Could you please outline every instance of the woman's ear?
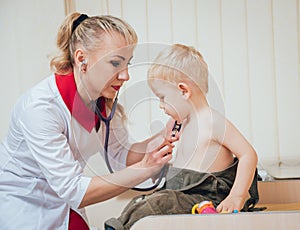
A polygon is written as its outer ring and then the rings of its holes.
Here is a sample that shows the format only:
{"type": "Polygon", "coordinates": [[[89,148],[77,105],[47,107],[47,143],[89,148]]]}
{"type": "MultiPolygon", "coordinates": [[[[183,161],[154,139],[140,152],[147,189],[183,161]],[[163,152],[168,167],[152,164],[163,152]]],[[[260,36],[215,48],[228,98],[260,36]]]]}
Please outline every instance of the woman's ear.
{"type": "Polygon", "coordinates": [[[183,82],[179,82],[177,86],[178,88],[181,92],[182,96],[186,99],[190,98],[191,94],[191,90],[188,84],[187,84],[183,82]]]}
{"type": "Polygon", "coordinates": [[[87,60],[85,56],[83,51],[81,49],[77,49],[74,54],[74,61],[76,65],[76,66],[80,66],[80,70],[84,72],[86,71],[87,67],[87,60]]]}

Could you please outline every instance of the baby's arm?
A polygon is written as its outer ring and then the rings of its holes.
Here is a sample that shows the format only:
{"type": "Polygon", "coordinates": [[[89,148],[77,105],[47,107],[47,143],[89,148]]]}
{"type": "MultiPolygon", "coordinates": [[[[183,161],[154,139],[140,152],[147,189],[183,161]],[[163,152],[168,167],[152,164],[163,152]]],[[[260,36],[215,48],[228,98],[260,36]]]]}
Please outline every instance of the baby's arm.
{"type": "Polygon", "coordinates": [[[229,212],[233,212],[235,210],[241,210],[248,196],[248,191],[252,183],[256,168],[257,164],[257,155],[254,149],[241,133],[237,129],[232,123],[225,119],[225,129],[223,143],[221,142],[224,146],[230,150],[239,160],[236,176],[233,186],[228,196],[218,205],[217,210],[219,212],[225,211],[229,212]]]}

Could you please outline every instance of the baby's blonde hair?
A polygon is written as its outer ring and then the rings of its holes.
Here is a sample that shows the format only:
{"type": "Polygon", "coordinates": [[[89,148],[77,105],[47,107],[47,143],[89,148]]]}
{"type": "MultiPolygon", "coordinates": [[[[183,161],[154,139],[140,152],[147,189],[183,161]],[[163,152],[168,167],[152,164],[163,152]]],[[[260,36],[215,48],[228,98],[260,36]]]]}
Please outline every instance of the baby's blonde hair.
{"type": "Polygon", "coordinates": [[[80,43],[84,49],[89,52],[92,52],[102,47],[103,35],[106,33],[110,33],[114,31],[120,33],[125,39],[127,45],[132,45],[136,44],[138,40],[137,35],[133,28],[125,21],[110,15],[94,16],[87,18],[78,25],[74,31],[72,31],[73,25],[75,20],[78,19],[81,14],[77,12],[74,12],[67,16],[61,26],[58,32],[57,37],[57,46],[59,50],[58,54],[51,60],[50,65],[51,69],[58,73],[64,74],[73,71],[74,60],[73,56],[80,43]]]}
{"type": "Polygon", "coordinates": [[[165,80],[172,83],[178,83],[183,80],[189,79],[197,85],[205,95],[208,91],[208,67],[201,54],[201,53],[194,48],[193,47],[180,44],[174,44],[162,50],[155,59],[153,63],[150,67],[148,71],[148,81],[151,88],[154,79],[165,80]]]}

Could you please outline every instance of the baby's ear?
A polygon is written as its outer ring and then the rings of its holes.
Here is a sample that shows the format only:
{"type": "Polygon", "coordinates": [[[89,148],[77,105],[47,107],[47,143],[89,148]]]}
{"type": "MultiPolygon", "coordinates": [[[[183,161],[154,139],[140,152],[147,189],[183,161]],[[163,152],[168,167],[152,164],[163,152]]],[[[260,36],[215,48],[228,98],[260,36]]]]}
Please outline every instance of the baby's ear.
{"type": "Polygon", "coordinates": [[[191,95],[191,90],[188,84],[187,84],[183,82],[179,82],[177,86],[179,90],[180,90],[182,95],[183,95],[185,99],[188,99],[191,95]]]}

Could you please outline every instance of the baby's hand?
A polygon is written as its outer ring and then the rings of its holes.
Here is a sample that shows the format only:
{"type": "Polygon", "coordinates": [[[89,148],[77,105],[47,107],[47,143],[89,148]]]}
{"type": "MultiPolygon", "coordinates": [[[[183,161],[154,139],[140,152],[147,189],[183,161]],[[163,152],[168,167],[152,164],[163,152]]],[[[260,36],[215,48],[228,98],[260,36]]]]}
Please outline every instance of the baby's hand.
{"type": "Polygon", "coordinates": [[[243,207],[244,203],[246,199],[243,197],[236,196],[232,196],[229,195],[217,206],[216,211],[220,213],[229,213],[236,212],[240,211],[243,207]]]}

